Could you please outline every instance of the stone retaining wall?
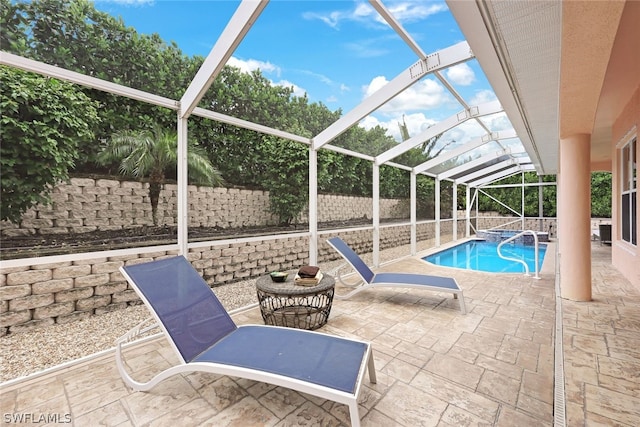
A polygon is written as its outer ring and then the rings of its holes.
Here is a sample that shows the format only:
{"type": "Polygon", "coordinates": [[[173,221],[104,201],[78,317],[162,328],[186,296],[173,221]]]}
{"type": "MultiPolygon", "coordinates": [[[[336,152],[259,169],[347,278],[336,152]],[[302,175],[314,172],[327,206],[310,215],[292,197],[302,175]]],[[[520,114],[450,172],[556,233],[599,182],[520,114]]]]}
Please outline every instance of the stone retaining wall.
{"type": "Polygon", "coordinates": [[[513,217],[506,217],[496,214],[495,216],[489,215],[479,215],[476,220],[476,230],[487,230],[495,228],[507,230],[531,230],[549,233],[549,237],[555,237],[556,235],[557,225],[556,218],[525,218],[524,229],[521,221],[517,221],[505,226],[504,224],[517,218],[513,217]]]}
{"type": "MultiPolygon", "coordinates": [[[[153,253],[125,255],[74,261],[6,268],[0,269],[0,335],[23,332],[36,328],[57,323],[62,324],[124,308],[128,305],[140,304],[139,299],[119,271],[120,266],[144,262],[176,255],[177,251],[160,251],[153,253]]],[[[252,279],[273,270],[294,270],[309,262],[307,236],[294,238],[269,239],[230,244],[218,244],[190,249],[188,257],[192,264],[212,287],[241,280],[252,279]]],[[[408,244],[410,240],[410,226],[401,226],[381,229],[380,249],[384,249],[408,244]]],[[[372,251],[372,230],[358,230],[339,234],[358,252],[364,254],[372,251]]],[[[321,236],[319,244],[318,265],[340,258],[338,254],[324,242],[329,236],[321,236]]],[[[417,226],[419,240],[433,238],[435,231],[433,222],[417,226]]],[[[442,235],[451,235],[452,222],[441,224],[442,235]]]]}
{"type": "MultiPolygon", "coordinates": [[[[495,243],[499,243],[512,237],[518,234],[519,230],[511,230],[507,231],[503,230],[477,230],[476,237],[480,239],[495,243]]],[[[526,233],[519,236],[510,242],[522,245],[533,246],[535,243],[535,237],[531,234],[526,233]]],[[[539,243],[549,242],[549,237],[548,232],[535,232],[539,243]]]]}
{"type": "MultiPolygon", "coordinates": [[[[72,178],[69,183],[56,186],[51,193],[52,203],[46,206],[39,206],[26,212],[19,226],[4,221],[0,223],[1,236],[14,236],[40,234],[82,233],[101,230],[113,230],[153,225],[147,183],[102,179],[72,178]]],[[[223,229],[275,225],[278,219],[269,212],[269,193],[265,191],[218,187],[188,186],[189,227],[218,227],[223,229]]],[[[318,222],[324,222],[365,218],[372,218],[372,198],[334,195],[318,195],[318,222]]],[[[158,225],[176,225],[177,207],[177,185],[165,184],[162,189],[158,209],[158,225]]],[[[398,199],[381,199],[380,204],[381,219],[409,218],[408,203],[398,199]]],[[[307,222],[307,212],[299,218],[300,222],[307,222]]]]}
{"type": "MultiPolygon", "coordinates": [[[[56,323],[62,324],[124,308],[141,302],[119,271],[120,266],[177,255],[176,250],[104,257],[92,259],[20,266],[0,269],[0,334],[17,333],[56,323]]],[[[90,231],[97,229],[138,226],[150,220],[150,209],[146,200],[146,188],[143,184],[106,180],[78,180],[68,187],[59,187],[54,194],[54,204],[50,208],[34,211],[25,219],[28,229],[11,228],[2,231],[29,232],[46,230],[59,233],[90,231]]],[[[213,244],[188,250],[188,259],[212,287],[254,278],[273,270],[293,270],[308,263],[308,237],[272,239],[267,237],[258,241],[252,240],[230,244],[213,244]]],[[[257,217],[265,218],[269,194],[247,190],[189,187],[192,210],[200,212],[201,223],[230,227],[254,225],[257,217]],[[237,214],[239,219],[223,222],[222,217],[233,218],[237,214]]],[[[340,196],[323,196],[319,205],[321,221],[352,219],[370,215],[372,199],[340,196]]],[[[380,250],[410,244],[410,226],[395,226],[380,228],[380,250]]],[[[373,246],[371,230],[355,230],[339,233],[359,254],[371,253],[373,246]]],[[[419,250],[426,249],[436,236],[435,223],[429,222],[416,225],[419,250]]],[[[165,207],[161,218],[174,220],[175,186],[166,185],[163,192],[165,207]]],[[[318,248],[318,265],[338,259],[339,255],[324,242],[330,235],[322,235],[318,248]]],[[[380,201],[387,218],[404,218],[402,200],[380,201]]],[[[442,221],[440,225],[440,243],[453,240],[453,221],[442,221]]],[[[458,236],[464,236],[465,222],[462,218],[458,222],[458,236]]],[[[476,223],[481,224],[485,219],[478,218],[476,223]]]]}
{"type": "MultiPolygon", "coordinates": [[[[62,324],[109,312],[140,303],[139,299],[119,271],[120,266],[144,262],[176,255],[178,251],[159,251],[152,253],[124,255],[73,261],[5,268],[0,269],[0,334],[17,333],[52,324],[62,324]]],[[[254,278],[273,270],[294,270],[308,263],[308,237],[296,237],[242,242],[230,244],[214,244],[190,249],[187,258],[212,287],[254,278]]],[[[395,226],[380,228],[380,250],[410,244],[410,226],[395,226]]],[[[373,247],[372,230],[355,230],[339,233],[360,255],[370,253],[373,247]]],[[[436,235],[435,222],[417,224],[417,239],[420,244],[419,251],[428,248],[436,235]]],[[[319,239],[318,265],[338,259],[339,255],[324,242],[332,235],[324,235],[319,239]]],[[[453,221],[443,221],[440,225],[440,242],[445,243],[453,239],[453,221]]],[[[464,236],[465,220],[458,220],[458,236],[464,236]]]]}

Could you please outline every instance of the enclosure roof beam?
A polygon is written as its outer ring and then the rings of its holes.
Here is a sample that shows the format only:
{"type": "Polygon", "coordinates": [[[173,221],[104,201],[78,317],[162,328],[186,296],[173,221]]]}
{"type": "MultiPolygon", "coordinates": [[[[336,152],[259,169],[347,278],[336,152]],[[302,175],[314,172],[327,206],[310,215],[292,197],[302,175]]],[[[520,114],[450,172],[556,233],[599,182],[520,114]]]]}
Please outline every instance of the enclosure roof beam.
{"type": "Polygon", "coordinates": [[[465,163],[447,170],[437,175],[439,179],[443,179],[451,177],[480,166],[491,161],[503,156],[511,154],[508,148],[507,150],[502,150],[491,153],[465,163]]]}
{"type": "Polygon", "coordinates": [[[521,184],[523,183],[511,184],[495,184],[483,185],[482,189],[499,188],[519,188],[523,186],[526,187],[535,187],[556,186],[557,182],[553,182],[544,182],[538,183],[540,182],[527,183],[521,184]]]}
{"type": "Polygon", "coordinates": [[[447,152],[439,155],[415,167],[414,170],[417,173],[423,172],[428,170],[447,161],[457,157],[465,153],[481,146],[491,141],[503,139],[508,139],[515,138],[518,136],[512,128],[511,130],[507,130],[484,135],[478,138],[472,140],[461,146],[447,152]]]}
{"type": "Polygon", "coordinates": [[[240,4],[210,52],[182,97],[180,103],[181,107],[180,116],[184,118],[189,116],[202,98],[238,46],[257,19],[268,3],[268,0],[257,1],[243,0],[240,4]]]}
{"type": "Polygon", "coordinates": [[[322,148],[332,151],[353,157],[373,162],[374,159],[373,156],[361,153],[340,147],[335,146],[330,144],[327,144],[322,148]]]}
{"type": "Polygon", "coordinates": [[[530,160],[527,158],[511,158],[504,161],[477,171],[466,175],[455,180],[457,184],[470,182],[488,175],[494,172],[505,168],[511,165],[518,165],[521,167],[525,164],[530,164],[530,160]]]}
{"type": "Polygon", "coordinates": [[[482,186],[521,172],[530,171],[536,171],[532,163],[528,165],[516,165],[508,169],[506,169],[495,174],[476,180],[477,181],[466,183],[471,187],[480,187],[482,186]]]}
{"type": "Polygon", "coordinates": [[[369,0],[369,2],[372,6],[379,14],[401,38],[416,54],[422,60],[426,59],[427,55],[406,31],[389,11],[382,3],[380,0],[369,0]]]}
{"type": "Polygon", "coordinates": [[[416,82],[429,73],[467,61],[474,58],[467,42],[464,41],[429,55],[413,64],[384,86],[322,131],[313,139],[314,148],[317,149],[330,142],[367,115],[374,111],[395,96],[416,82]]]}
{"type": "MultiPolygon", "coordinates": [[[[380,0],[368,0],[372,6],[380,15],[402,39],[416,54],[421,59],[426,59],[426,54],[422,49],[406,31],[383,4],[380,0]]],[[[471,111],[470,107],[464,99],[446,79],[439,70],[432,73],[448,90],[458,101],[462,105],[466,111],[471,111]]],[[[376,164],[381,165],[399,154],[388,153],[393,157],[387,157],[388,152],[384,152],[382,157],[376,160],[376,164]]],[[[492,131],[479,119],[480,115],[474,115],[466,118],[472,118],[488,133],[492,131]]],[[[433,137],[432,135],[417,144],[410,147],[412,148],[433,137]]],[[[497,112],[503,111],[502,108],[497,112]]]]}
{"type": "Polygon", "coordinates": [[[472,118],[482,116],[498,113],[503,111],[503,110],[498,100],[471,107],[447,118],[426,129],[419,134],[411,138],[382,153],[376,157],[376,164],[383,164],[430,139],[447,131],[472,118]]]}
{"type": "MultiPolygon", "coordinates": [[[[367,160],[372,162],[375,160],[372,156],[364,154],[357,152],[328,144],[323,147],[323,149],[332,151],[353,157],[362,159],[367,160]]],[[[411,167],[391,162],[387,162],[386,165],[395,167],[402,170],[410,171],[414,170],[411,167]]],[[[433,174],[423,173],[425,175],[436,177],[433,174]]]]}
{"type": "Polygon", "coordinates": [[[76,72],[43,63],[10,53],[4,51],[0,51],[0,65],[4,65],[39,74],[48,77],[52,77],[90,88],[121,96],[174,110],[179,110],[179,105],[178,101],[163,97],[139,90],[76,72]]]}
{"type": "Polygon", "coordinates": [[[389,162],[384,165],[386,166],[390,166],[403,170],[410,172],[414,171],[413,170],[413,168],[409,166],[403,165],[397,163],[391,162],[389,162]]]}
{"type": "Polygon", "coordinates": [[[286,139],[303,143],[307,145],[311,145],[311,139],[287,132],[272,128],[245,120],[219,113],[199,107],[193,109],[193,115],[214,120],[220,122],[230,124],[242,128],[286,139]]]}
{"type": "Polygon", "coordinates": [[[457,184],[470,182],[482,177],[486,176],[494,172],[502,170],[510,166],[517,165],[517,163],[512,159],[508,159],[503,161],[482,169],[476,171],[463,176],[456,179],[455,182],[457,184]]]}
{"type": "MultiPolygon", "coordinates": [[[[459,94],[456,90],[446,79],[440,72],[436,71],[434,74],[440,81],[458,101],[467,111],[470,107],[463,98],[459,94]]],[[[480,126],[486,131],[484,132],[490,133],[491,129],[481,120],[479,116],[475,116],[474,119],[478,124],[480,126]]],[[[503,149],[505,148],[498,141],[498,143],[503,149]]]]}
{"type": "Polygon", "coordinates": [[[484,177],[472,182],[466,183],[471,187],[479,187],[485,184],[496,181],[503,178],[522,172],[519,165],[515,165],[510,168],[501,171],[496,173],[489,176],[484,177]]]}

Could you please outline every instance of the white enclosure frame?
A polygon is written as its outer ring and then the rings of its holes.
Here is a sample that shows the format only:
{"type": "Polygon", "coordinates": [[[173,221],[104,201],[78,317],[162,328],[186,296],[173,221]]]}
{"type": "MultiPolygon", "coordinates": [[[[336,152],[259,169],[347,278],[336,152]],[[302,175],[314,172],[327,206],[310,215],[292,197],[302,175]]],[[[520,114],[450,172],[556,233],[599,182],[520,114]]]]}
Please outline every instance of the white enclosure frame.
{"type": "MultiPolygon", "coordinates": [[[[268,4],[267,0],[260,1],[244,0],[240,4],[190,84],[179,101],[134,89],[1,51],[0,64],[67,81],[176,111],[176,125],[178,137],[178,245],[166,245],[165,248],[178,249],[180,254],[187,254],[190,247],[197,247],[204,243],[188,243],[187,159],[188,118],[193,115],[305,144],[309,146],[309,232],[294,234],[309,236],[309,262],[316,265],[318,252],[317,197],[317,152],[322,148],[371,161],[373,165],[373,201],[372,224],[374,265],[379,265],[380,212],[379,199],[380,192],[379,166],[386,165],[410,171],[410,205],[411,253],[416,251],[416,178],[419,173],[434,178],[436,185],[436,245],[440,244],[439,228],[440,224],[439,188],[442,180],[453,181],[454,200],[457,200],[457,187],[465,184],[469,215],[470,189],[477,188],[507,176],[534,169],[528,157],[504,148],[501,141],[519,137],[514,129],[492,131],[480,118],[504,111],[499,101],[494,101],[478,105],[469,105],[444,77],[441,71],[475,58],[466,40],[430,54],[425,53],[380,0],[369,0],[372,6],[419,58],[382,88],[365,99],[313,138],[308,138],[197,107],[198,103],[268,4]],[[330,144],[337,137],[388,101],[429,74],[433,75],[463,107],[462,111],[442,121],[387,151],[374,156],[337,147],[330,144]],[[394,163],[393,159],[428,140],[472,119],[486,131],[484,135],[446,152],[420,165],[409,167],[394,163]],[[429,171],[445,162],[492,142],[496,142],[500,150],[436,174],[429,171]],[[497,158],[508,158],[497,164],[492,164],[497,158]]],[[[26,260],[0,261],[0,267],[22,265],[26,260]]],[[[64,255],[28,261],[40,263],[66,259],[64,255]]],[[[457,239],[457,211],[454,203],[454,235],[457,239]]],[[[82,254],[82,257],[106,256],[105,252],[82,254]]],[[[136,248],[137,253],[158,250],[154,248],[136,248]]],[[[121,254],[132,250],[116,250],[108,254],[121,254]]],[[[465,236],[470,234],[468,214],[465,236]]]]}

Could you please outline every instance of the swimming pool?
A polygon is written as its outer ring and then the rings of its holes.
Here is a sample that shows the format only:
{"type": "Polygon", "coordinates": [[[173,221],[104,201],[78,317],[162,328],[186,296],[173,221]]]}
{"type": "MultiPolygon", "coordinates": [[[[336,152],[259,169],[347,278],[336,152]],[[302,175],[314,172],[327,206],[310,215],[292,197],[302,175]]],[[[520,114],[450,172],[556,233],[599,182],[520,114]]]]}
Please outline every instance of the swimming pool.
{"type": "MultiPolygon", "coordinates": [[[[498,256],[497,249],[499,242],[490,242],[482,240],[470,240],[470,241],[422,258],[426,261],[437,265],[479,271],[505,273],[525,273],[524,266],[518,262],[503,259],[498,256]]],[[[519,259],[527,263],[531,274],[535,273],[535,253],[534,246],[508,243],[502,246],[501,251],[504,256],[519,259]]],[[[542,265],[546,251],[546,244],[539,244],[539,270],[542,265]]]]}

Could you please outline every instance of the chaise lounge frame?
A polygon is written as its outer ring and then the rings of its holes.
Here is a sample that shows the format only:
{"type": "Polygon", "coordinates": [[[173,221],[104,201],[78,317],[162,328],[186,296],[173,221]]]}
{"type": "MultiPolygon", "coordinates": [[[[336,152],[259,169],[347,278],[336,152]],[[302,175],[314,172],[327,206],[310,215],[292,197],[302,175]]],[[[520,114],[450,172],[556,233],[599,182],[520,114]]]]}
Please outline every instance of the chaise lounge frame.
{"type": "Polygon", "coordinates": [[[339,237],[334,237],[327,240],[327,243],[339,253],[347,263],[360,277],[361,281],[353,285],[345,282],[342,278],[339,271],[342,267],[337,268],[337,276],[341,284],[348,287],[355,286],[355,289],[343,295],[335,294],[335,298],[342,299],[347,299],[365,290],[377,287],[408,287],[441,292],[448,292],[452,293],[454,298],[459,300],[460,309],[463,314],[466,314],[466,309],[463,292],[454,278],[440,276],[406,273],[386,272],[374,273],[351,247],[339,237]]]}
{"type": "Polygon", "coordinates": [[[150,327],[146,321],[135,327],[116,342],[116,364],[123,381],[134,390],[147,391],[173,375],[198,371],[244,378],[276,385],[348,405],[352,426],[360,426],[360,420],[357,400],[360,393],[365,370],[368,370],[370,382],[375,383],[376,377],[371,343],[306,330],[260,325],[236,325],[208,285],[184,257],[179,256],[145,263],[121,267],[121,272],[151,312],[155,325],[150,327]],[[161,372],[147,382],[137,382],[127,372],[123,355],[123,345],[154,327],[160,327],[181,362],[161,372]]]}

